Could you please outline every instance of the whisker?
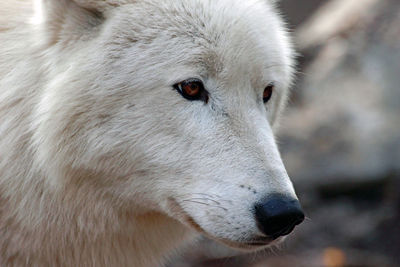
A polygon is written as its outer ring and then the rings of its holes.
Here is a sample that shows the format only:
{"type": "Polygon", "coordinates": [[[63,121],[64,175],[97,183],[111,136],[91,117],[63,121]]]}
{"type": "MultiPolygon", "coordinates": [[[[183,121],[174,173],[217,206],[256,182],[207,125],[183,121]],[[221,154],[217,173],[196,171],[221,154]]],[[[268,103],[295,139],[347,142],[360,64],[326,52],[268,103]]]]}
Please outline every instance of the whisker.
{"type": "Polygon", "coordinates": [[[225,199],[220,196],[222,195],[213,194],[213,195],[205,193],[193,193],[193,195],[197,194],[199,195],[203,195],[213,198],[217,198],[219,202],[220,201],[231,202],[233,201],[229,199],[225,199]]]}
{"type": "Polygon", "coordinates": [[[206,206],[219,208],[225,210],[223,211],[227,211],[227,209],[223,207],[216,205],[210,205],[212,204],[202,202],[189,199],[185,199],[187,200],[182,200],[182,202],[190,202],[198,204],[206,205],[206,206]]]}
{"type": "Polygon", "coordinates": [[[208,200],[215,203],[215,204],[220,205],[220,202],[217,201],[212,199],[206,198],[191,198],[191,200],[208,200]]]}
{"type": "Polygon", "coordinates": [[[211,197],[216,196],[216,197],[220,197],[221,196],[214,194],[216,195],[213,195],[205,193],[192,193],[194,194],[203,195],[211,197]]]}
{"type": "Polygon", "coordinates": [[[206,200],[211,201],[220,206],[222,201],[231,204],[233,203],[232,200],[226,199],[221,198],[221,196],[216,194],[198,193],[188,193],[186,194],[178,195],[181,197],[190,197],[195,195],[204,196],[206,197],[202,198],[198,197],[193,198],[189,198],[191,199],[206,200]]]}

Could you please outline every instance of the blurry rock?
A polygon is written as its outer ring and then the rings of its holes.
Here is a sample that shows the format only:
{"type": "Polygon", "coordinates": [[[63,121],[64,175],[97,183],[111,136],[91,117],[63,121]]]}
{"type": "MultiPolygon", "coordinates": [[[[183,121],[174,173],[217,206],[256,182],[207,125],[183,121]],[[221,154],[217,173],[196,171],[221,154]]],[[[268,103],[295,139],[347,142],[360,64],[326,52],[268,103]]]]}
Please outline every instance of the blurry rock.
{"type": "MultiPolygon", "coordinates": [[[[399,181],[400,175],[400,4],[397,0],[377,1],[373,0],[355,1],[331,0],[300,28],[297,36],[299,45],[311,59],[302,72],[296,108],[289,110],[281,134],[282,151],[289,173],[293,178],[310,220],[299,228],[295,237],[289,243],[296,255],[302,251],[334,245],[347,249],[356,249],[368,255],[367,250],[387,260],[386,265],[400,265],[400,235],[393,236],[393,229],[381,225],[398,225],[400,209],[398,198],[400,191],[399,181]],[[335,6],[337,11],[329,12],[335,6]],[[384,242],[390,238],[391,242],[384,242]]],[[[381,266],[372,262],[353,266],[381,266]]]]}
{"type": "Polygon", "coordinates": [[[360,27],[368,25],[370,19],[376,14],[376,10],[383,1],[379,0],[360,0],[356,1],[340,0],[331,0],[324,5],[305,23],[298,29],[296,36],[301,49],[306,50],[307,48],[325,44],[327,40],[328,40],[334,36],[342,35],[356,27],[360,27]]]}
{"type": "MultiPolygon", "coordinates": [[[[374,0],[366,0],[372,10],[362,10],[370,16],[364,16],[365,21],[357,23],[364,26],[353,28],[346,37],[341,36],[341,31],[330,30],[330,40],[325,39],[322,46],[315,50],[315,59],[303,72],[303,80],[299,83],[302,90],[298,108],[292,109],[287,113],[285,127],[281,132],[282,150],[290,171],[299,183],[304,182],[318,188],[321,183],[325,185],[331,183],[334,188],[336,185],[345,186],[347,182],[352,187],[354,183],[367,184],[385,184],[388,176],[399,174],[400,166],[400,34],[387,37],[387,32],[399,32],[400,3],[396,1],[379,1],[380,9],[376,8],[374,0]]],[[[335,0],[326,4],[339,3],[348,6],[347,2],[335,0]]],[[[312,18],[315,23],[319,24],[320,20],[312,18]]],[[[313,29],[313,24],[305,23],[313,29]]]]}

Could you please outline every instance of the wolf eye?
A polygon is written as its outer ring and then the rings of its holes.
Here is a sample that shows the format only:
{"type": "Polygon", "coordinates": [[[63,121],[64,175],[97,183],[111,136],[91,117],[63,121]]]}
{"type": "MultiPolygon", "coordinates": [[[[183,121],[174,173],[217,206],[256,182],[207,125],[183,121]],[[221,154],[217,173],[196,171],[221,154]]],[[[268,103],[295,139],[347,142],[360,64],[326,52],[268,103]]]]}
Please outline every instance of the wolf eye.
{"type": "Polygon", "coordinates": [[[191,101],[197,100],[201,100],[207,103],[208,99],[208,93],[205,89],[203,84],[201,80],[197,79],[190,79],[183,81],[174,85],[174,88],[186,99],[187,99],[191,101]]]}
{"type": "Polygon", "coordinates": [[[270,84],[264,89],[263,96],[263,102],[266,103],[269,101],[272,96],[272,95],[274,88],[274,84],[270,83],[272,84],[270,84]]]}

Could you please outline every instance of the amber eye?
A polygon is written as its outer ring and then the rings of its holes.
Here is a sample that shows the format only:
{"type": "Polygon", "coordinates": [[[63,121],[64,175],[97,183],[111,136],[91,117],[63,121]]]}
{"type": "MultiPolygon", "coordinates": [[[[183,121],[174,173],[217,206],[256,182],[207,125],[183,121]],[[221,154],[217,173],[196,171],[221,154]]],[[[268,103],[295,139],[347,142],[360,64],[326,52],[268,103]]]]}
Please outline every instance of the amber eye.
{"type": "Polygon", "coordinates": [[[266,103],[269,101],[272,96],[274,88],[274,84],[270,83],[272,84],[270,84],[264,89],[263,96],[263,102],[266,103]]]}
{"type": "Polygon", "coordinates": [[[174,88],[185,98],[192,101],[197,100],[201,100],[205,102],[209,101],[208,100],[208,94],[204,87],[204,86],[201,80],[197,79],[190,79],[183,81],[174,85],[174,88]]]}

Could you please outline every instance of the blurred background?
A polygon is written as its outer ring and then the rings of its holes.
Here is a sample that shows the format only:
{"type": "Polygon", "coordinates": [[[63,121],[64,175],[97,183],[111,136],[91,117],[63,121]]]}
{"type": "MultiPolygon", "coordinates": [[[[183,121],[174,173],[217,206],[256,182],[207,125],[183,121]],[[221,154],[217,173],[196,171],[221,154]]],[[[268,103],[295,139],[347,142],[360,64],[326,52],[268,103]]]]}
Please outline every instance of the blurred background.
{"type": "Polygon", "coordinates": [[[255,255],[236,255],[231,251],[208,240],[203,239],[198,244],[188,247],[186,252],[171,261],[169,267],[209,266],[250,267],[400,267],[400,0],[395,0],[280,0],[281,11],[289,23],[299,55],[298,60],[298,78],[294,87],[291,102],[284,118],[278,137],[283,158],[308,218],[285,242],[281,247],[255,255]]]}

